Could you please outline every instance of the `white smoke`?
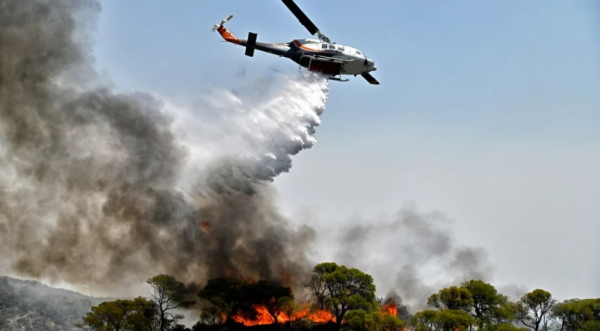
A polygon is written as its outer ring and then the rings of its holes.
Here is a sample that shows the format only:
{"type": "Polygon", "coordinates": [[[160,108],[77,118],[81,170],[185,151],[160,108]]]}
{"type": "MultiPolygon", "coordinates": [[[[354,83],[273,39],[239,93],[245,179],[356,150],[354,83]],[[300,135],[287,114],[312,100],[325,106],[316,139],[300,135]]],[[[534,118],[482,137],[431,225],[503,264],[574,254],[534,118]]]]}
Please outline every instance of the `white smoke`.
{"type": "MultiPolygon", "coordinates": [[[[206,166],[214,167],[214,161],[235,159],[244,169],[238,169],[246,176],[265,181],[271,181],[279,174],[289,171],[292,165],[291,156],[316,144],[315,127],[321,124],[320,116],[324,111],[328,94],[328,84],[326,79],[318,75],[301,71],[292,73],[274,72],[266,78],[247,83],[242,90],[234,91],[222,88],[215,89],[201,98],[201,102],[193,107],[182,107],[167,102],[166,110],[175,117],[174,130],[182,145],[186,146],[189,155],[179,182],[183,191],[189,191],[191,183],[197,184],[205,182],[206,166]]],[[[227,174],[240,176],[241,174],[227,174]]]]}

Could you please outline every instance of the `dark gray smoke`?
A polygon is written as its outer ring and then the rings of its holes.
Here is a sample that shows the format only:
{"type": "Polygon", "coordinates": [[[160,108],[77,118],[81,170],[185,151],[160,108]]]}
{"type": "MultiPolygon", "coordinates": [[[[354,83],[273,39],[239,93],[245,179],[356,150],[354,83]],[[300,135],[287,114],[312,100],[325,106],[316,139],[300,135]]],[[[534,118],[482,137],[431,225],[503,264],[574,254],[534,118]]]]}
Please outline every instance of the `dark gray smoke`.
{"type": "MultiPolygon", "coordinates": [[[[252,108],[255,121],[247,122],[247,112],[221,119],[224,123],[233,118],[235,124],[221,128],[230,139],[198,153],[199,148],[189,136],[184,139],[174,124],[182,122],[180,112],[175,112],[163,101],[144,93],[131,94],[119,93],[96,83],[94,70],[89,63],[89,27],[81,22],[91,22],[101,8],[94,0],[0,0],[0,255],[0,268],[22,276],[69,283],[90,291],[115,293],[158,273],[169,273],[185,281],[201,281],[218,276],[235,276],[256,278],[284,278],[289,274],[301,275],[308,269],[304,248],[314,235],[310,228],[291,229],[273,205],[269,188],[263,184],[292,166],[290,156],[315,144],[313,134],[326,100],[326,82],[314,76],[279,78],[278,91],[293,96],[284,103],[273,100],[256,100],[252,108]]],[[[223,98],[222,107],[246,110],[242,99],[223,98]]],[[[207,131],[222,122],[204,124],[207,131]]]]}
{"type": "Polygon", "coordinates": [[[394,291],[402,298],[397,300],[413,309],[421,309],[426,306],[427,298],[444,286],[454,285],[466,280],[473,279],[490,280],[491,268],[484,250],[477,248],[471,248],[457,245],[444,216],[438,213],[421,213],[413,208],[404,208],[390,220],[356,220],[342,233],[339,241],[343,243],[337,255],[340,262],[371,272],[375,279],[379,291],[394,291]]]}

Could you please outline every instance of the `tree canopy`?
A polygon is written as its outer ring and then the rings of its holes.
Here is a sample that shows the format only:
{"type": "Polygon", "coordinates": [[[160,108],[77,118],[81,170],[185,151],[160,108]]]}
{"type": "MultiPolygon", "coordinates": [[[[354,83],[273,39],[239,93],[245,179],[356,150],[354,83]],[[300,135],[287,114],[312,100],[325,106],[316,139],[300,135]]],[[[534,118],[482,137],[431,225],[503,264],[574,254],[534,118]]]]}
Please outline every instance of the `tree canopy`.
{"type": "Polygon", "coordinates": [[[382,313],[377,311],[369,313],[363,310],[352,310],[347,313],[345,319],[347,327],[353,331],[401,331],[406,327],[406,323],[395,316],[382,313]]]}
{"type": "MultiPolygon", "coordinates": [[[[511,302],[492,285],[480,280],[470,280],[455,286],[443,288],[429,297],[427,303],[430,309],[417,312],[410,318],[410,325],[398,318],[398,312],[402,307],[401,298],[390,296],[385,300],[375,297],[375,286],[371,276],[359,270],[330,262],[315,265],[307,287],[314,303],[300,307],[295,301],[292,290],[277,281],[267,280],[252,281],[233,278],[218,278],[209,280],[198,294],[203,303],[198,322],[191,330],[206,331],[240,330],[250,326],[257,326],[257,330],[307,330],[313,327],[323,330],[342,329],[349,331],[404,331],[408,328],[415,331],[581,331],[600,330],[600,299],[572,299],[557,303],[549,292],[539,289],[526,293],[518,302],[511,302]]],[[[178,308],[185,308],[193,302],[186,300],[189,290],[180,282],[168,275],[159,275],[147,280],[154,290],[150,299],[140,297],[130,300],[107,301],[92,307],[78,327],[91,331],[184,331],[185,327],[176,322],[181,318],[173,312],[178,308]]],[[[5,307],[6,299],[12,300],[16,293],[0,281],[0,308],[5,307]]]]}
{"type": "Polygon", "coordinates": [[[552,310],[552,317],[556,319],[556,324],[560,326],[560,330],[567,331],[600,330],[600,298],[596,299],[571,299],[555,305],[552,310]]]}
{"type": "Polygon", "coordinates": [[[556,302],[556,301],[552,299],[552,295],[546,291],[541,289],[537,289],[524,295],[516,304],[516,318],[522,323],[535,331],[539,331],[541,326],[547,326],[550,318],[551,311],[556,302]]]}
{"type": "Polygon", "coordinates": [[[466,331],[473,323],[473,317],[464,311],[460,310],[427,310],[416,313],[412,320],[412,323],[415,327],[415,331],[466,331]]]}
{"type": "MultiPolygon", "coordinates": [[[[438,319],[443,318],[448,321],[453,320],[458,321],[458,316],[463,316],[460,312],[466,313],[472,317],[470,320],[471,326],[476,327],[481,330],[494,330],[502,326],[505,328],[514,320],[513,307],[509,302],[507,297],[497,292],[494,286],[480,280],[469,280],[461,284],[460,287],[454,286],[442,289],[437,293],[432,294],[428,299],[428,306],[444,311],[450,311],[455,313],[442,314],[438,314],[434,317],[438,319]]],[[[435,330],[440,328],[439,324],[435,330]]],[[[460,329],[460,325],[455,326],[460,329]]],[[[425,314],[425,316],[432,316],[425,314]]]]}
{"type": "Polygon", "coordinates": [[[141,297],[130,300],[119,300],[108,302],[104,302],[97,306],[92,307],[91,311],[83,318],[83,322],[80,326],[85,330],[94,331],[155,331],[158,323],[156,304],[141,297]]]}
{"type": "Polygon", "coordinates": [[[472,295],[470,291],[464,288],[460,287],[452,286],[452,287],[441,289],[437,294],[433,294],[429,297],[428,301],[428,305],[439,309],[460,310],[467,312],[469,312],[474,304],[472,295]]]}
{"type": "Polygon", "coordinates": [[[186,301],[185,298],[188,292],[184,284],[178,281],[174,277],[167,275],[159,275],[147,280],[147,282],[153,289],[152,298],[156,304],[158,312],[159,324],[159,330],[164,331],[169,330],[172,326],[177,324],[177,321],[183,318],[181,315],[173,314],[172,311],[181,307],[186,307],[194,304],[194,301],[186,301]]]}
{"type": "Polygon", "coordinates": [[[461,284],[461,288],[463,288],[470,292],[472,297],[471,310],[470,312],[472,316],[476,318],[476,322],[481,328],[487,325],[490,325],[506,323],[513,320],[512,308],[508,302],[508,298],[504,295],[498,292],[494,286],[481,280],[469,280],[461,284]]]}
{"type": "Polygon", "coordinates": [[[314,267],[312,276],[307,288],[311,291],[314,302],[323,309],[329,310],[335,318],[336,323],[340,328],[346,313],[352,310],[363,310],[369,312],[376,306],[375,297],[375,287],[372,276],[362,272],[356,268],[351,268],[331,262],[318,264],[314,267]]]}

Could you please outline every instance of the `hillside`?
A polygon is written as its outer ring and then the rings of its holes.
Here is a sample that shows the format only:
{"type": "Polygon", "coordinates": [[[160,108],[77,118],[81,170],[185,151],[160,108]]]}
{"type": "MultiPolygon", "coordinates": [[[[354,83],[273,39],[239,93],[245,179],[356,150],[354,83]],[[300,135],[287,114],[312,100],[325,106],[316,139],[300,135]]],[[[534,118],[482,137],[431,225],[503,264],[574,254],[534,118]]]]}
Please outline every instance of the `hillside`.
{"type": "Polygon", "coordinates": [[[75,325],[81,322],[81,318],[89,311],[91,307],[107,300],[103,299],[90,297],[68,290],[53,288],[36,281],[26,281],[0,276],[0,331],[37,331],[44,330],[53,331],[76,330],[75,325]]]}

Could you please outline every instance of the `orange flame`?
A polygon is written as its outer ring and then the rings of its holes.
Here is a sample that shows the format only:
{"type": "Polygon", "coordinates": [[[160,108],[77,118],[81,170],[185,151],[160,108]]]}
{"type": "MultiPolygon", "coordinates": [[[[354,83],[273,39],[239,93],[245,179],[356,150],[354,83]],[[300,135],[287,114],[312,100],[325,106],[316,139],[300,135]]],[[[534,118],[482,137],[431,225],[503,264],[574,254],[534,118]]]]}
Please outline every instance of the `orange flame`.
{"type": "Polygon", "coordinates": [[[211,228],[211,224],[210,223],[206,221],[202,221],[200,224],[200,226],[204,231],[209,232],[210,232],[211,228]]]}
{"type": "Polygon", "coordinates": [[[386,304],[382,306],[382,313],[384,314],[388,314],[393,316],[397,316],[398,312],[398,309],[396,305],[392,303],[388,304],[386,304]]]}
{"type": "Polygon", "coordinates": [[[293,320],[308,319],[316,323],[320,323],[335,322],[336,319],[331,312],[324,310],[314,310],[309,306],[305,306],[302,310],[298,312],[293,315],[293,320]]]}
{"type": "MultiPolygon", "coordinates": [[[[304,319],[308,319],[316,323],[326,323],[331,321],[336,322],[331,312],[322,310],[311,310],[310,307],[305,307],[300,311],[292,313],[291,319],[288,314],[281,312],[277,317],[277,323],[284,323],[304,319]]],[[[246,326],[268,325],[276,323],[273,317],[269,312],[267,308],[262,305],[254,305],[254,307],[256,314],[256,319],[248,319],[238,315],[233,316],[232,318],[235,322],[244,324],[246,326]]]]}

